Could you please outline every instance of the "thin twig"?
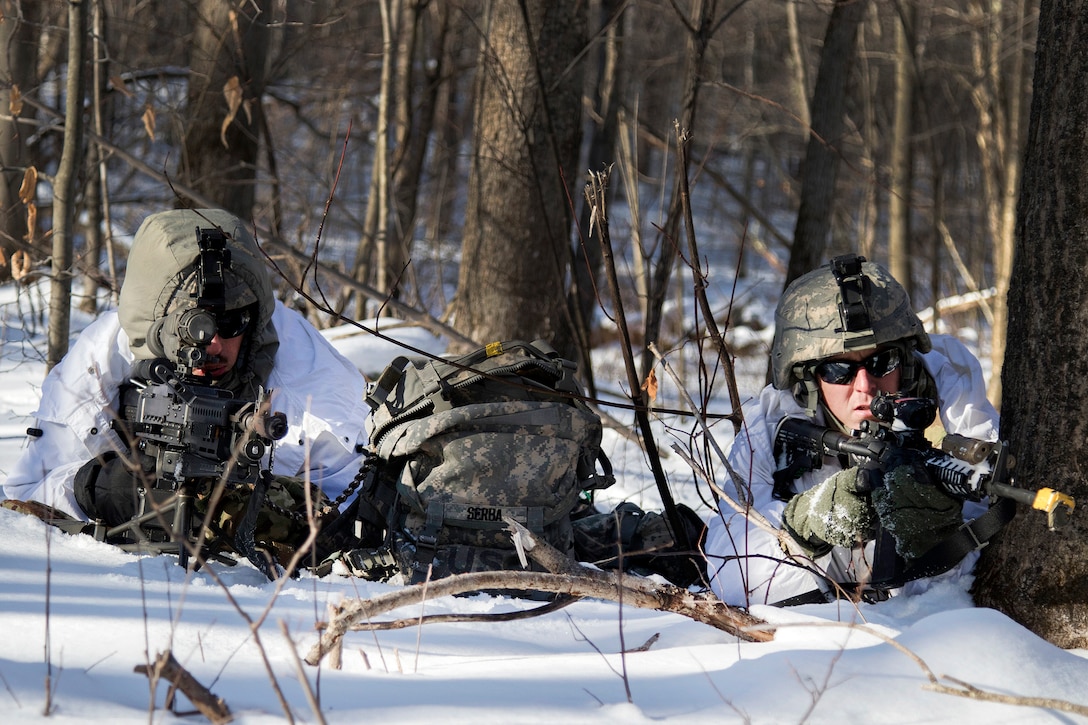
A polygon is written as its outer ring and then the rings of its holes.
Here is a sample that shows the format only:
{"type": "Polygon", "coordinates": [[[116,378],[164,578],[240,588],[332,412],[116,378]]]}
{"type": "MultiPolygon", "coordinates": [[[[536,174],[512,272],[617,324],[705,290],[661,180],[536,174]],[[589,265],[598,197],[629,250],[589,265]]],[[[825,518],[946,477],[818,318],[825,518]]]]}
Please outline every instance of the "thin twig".
{"type": "Polygon", "coordinates": [[[285,621],[279,619],[279,627],[288,644],[288,648],[292,663],[295,669],[297,677],[313,713],[320,724],[325,725],[326,721],[321,710],[320,703],[315,695],[291,637],[285,621]]]}
{"type": "Polygon", "coordinates": [[[628,394],[634,406],[636,420],[643,439],[643,445],[663,507],[667,523],[680,550],[689,551],[693,548],[669,487],[652,431],[646,404],[647,398],[635,367],[630,333],[627,325],[611,242],[608,220],[605,190],[609,179],[609,172],[592,172],[585,189],[585,197],[591,209],[591,231],[596,227],[602,250],[603,269],[608,282],[617,326],[620,332],[622,341],[622,351],[630,389],[628,394]]]}

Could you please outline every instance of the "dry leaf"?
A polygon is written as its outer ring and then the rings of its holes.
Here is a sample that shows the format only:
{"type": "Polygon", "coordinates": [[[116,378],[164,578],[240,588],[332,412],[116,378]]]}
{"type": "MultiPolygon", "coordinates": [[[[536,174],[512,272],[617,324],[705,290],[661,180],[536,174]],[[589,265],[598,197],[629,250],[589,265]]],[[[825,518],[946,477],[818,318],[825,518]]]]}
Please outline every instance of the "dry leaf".
{"type": "Polygon", "coordinates": [[[9,107],[10,115],[16,117],[20,116],[23,105],[21,97],[21,94],[17,85],[13,84],[9,93],[9,107]]]}
{"type": "Polygon", "coordinates": [[[38,179],[38,174],[35,166],[29,166],[25,171],[21,186],[18,193],[20,201],[26,204],[31,204],[35,197],[38,179]]]}
{"type": "Polygon", "coordinates": [[[120,76],[114,75],[109,77],[111,87],[128,98],[134,97],[133,93],[129,91],[123,79],[120,76]]]}
{"type": "Polygon", "coordinates": [[[36,235],[37,211],[36,205],[32,200],[26,203],[27,209],[27,232],[25,237],[26,241],[33,243],[36,235]]]}
{"type": "Polygon", "coordinates": [[[145,108],[142,118],[146,133],[153,142],[155,139],[156,115],[151,105],[149,103],[145,108]]]}
{"type": "Polygon", "coordinates": [[[243,92],[238,76],[232,76],[223,87],[224,97],[228,106],[228,113],[221,127],[221,141],[225,148],[230,148],[226,138],[226,130],[233,121],[242,102],[243,92]]]}
{"type": "Polygon", "coordinates": [[[658,383],[655,370],[651,369],[648,375],[640,388],[646,392],[650,402],[654,402],[656,400],[658,389],[658,383]]]}
{"type": "Polygon", "coordinates": [[[12,278],[16,280],[20,280],[30,273],[31,269],[31,262],[29,254],[23,250],[17,250],[12,255],[11,264],[12,262],[12,278]]]}

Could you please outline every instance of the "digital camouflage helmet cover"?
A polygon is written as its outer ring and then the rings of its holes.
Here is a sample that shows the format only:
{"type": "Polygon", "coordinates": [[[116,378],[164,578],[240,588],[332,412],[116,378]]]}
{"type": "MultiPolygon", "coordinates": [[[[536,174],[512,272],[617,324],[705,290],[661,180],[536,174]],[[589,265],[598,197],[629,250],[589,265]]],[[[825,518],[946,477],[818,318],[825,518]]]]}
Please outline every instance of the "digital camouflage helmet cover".
{"type": "MultiPolygon", "coordinates": [[[[810,396],[816,392],[812,369],[820,361],[855,350],[871,349],[900,341],[905,347],[904,351],[909,361],[911,348],[925,353],[931,349],[931,343],[921,321],[913,310],[907,292],[882,265],[866,261],[865,257],[851,254],[833,258],[830,263],[800,277],[790,284],[779,301],[775,316],[776,325],[772,346],[772,375],[774,387],[783,391],[803,383],[810,396]]],[[[912,383],[910,375],[903,383],[912,383]]]]}

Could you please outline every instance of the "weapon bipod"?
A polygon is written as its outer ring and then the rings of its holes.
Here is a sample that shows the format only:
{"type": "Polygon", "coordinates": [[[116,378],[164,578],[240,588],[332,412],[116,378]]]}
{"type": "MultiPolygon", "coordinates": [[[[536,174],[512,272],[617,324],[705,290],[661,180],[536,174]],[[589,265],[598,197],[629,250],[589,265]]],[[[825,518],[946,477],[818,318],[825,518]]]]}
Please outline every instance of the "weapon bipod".
{"type": "MultiPolygon", "coordinates": [[[[108,528],[100,521],[94,521],[94,539],[112,544],[125,551],[154,554],[171,553],[178,555],[178,565],[188,569],[191,549],[195,549],[200,539],[203,521],[194,522],[193,507],[194,497],[189,485],[182,485],[177,492],[167,492],[154,488],[142,491],[140,497],[140,511],[130,520],[122,524],[108,528]]],[[[229,565],[236,564],[234,560],[209,547],[206,542],[202,545],[195,570],[205,561],[211,559],[229,565]]]]}

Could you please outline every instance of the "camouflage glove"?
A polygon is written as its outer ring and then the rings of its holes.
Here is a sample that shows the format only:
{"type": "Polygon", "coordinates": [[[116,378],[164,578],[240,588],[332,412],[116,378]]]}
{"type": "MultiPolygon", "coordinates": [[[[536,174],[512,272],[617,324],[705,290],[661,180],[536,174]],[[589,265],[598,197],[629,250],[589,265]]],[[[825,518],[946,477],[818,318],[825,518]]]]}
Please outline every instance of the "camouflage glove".
{"type": "Polygon", "coordinates": [[[905,461],[890,468],[884,479],[884,485],[875,489],[872,494],[872,500],[881,524],[894,538],[897,552],[909,562],[918,558],[934,546],[955,533],[963,523],[961,503],[933,482],[928,473],[920,463],[905,461]]]}
{"type": "Polygon", "coordinates": [[[786,506],[783,519],[783,526],[789,534],[816,557],[828,552],[832,546],[852,547],[873,537],[876,518],[869,495],[857,492],[858,468],[852,467],[839,472],[811,489],[792,498],[786,506]]]}

